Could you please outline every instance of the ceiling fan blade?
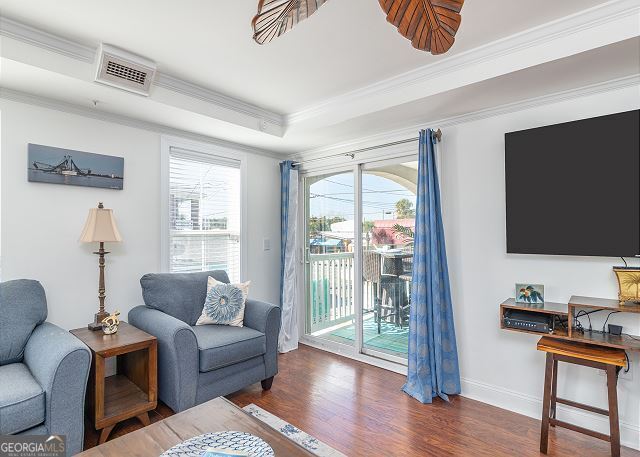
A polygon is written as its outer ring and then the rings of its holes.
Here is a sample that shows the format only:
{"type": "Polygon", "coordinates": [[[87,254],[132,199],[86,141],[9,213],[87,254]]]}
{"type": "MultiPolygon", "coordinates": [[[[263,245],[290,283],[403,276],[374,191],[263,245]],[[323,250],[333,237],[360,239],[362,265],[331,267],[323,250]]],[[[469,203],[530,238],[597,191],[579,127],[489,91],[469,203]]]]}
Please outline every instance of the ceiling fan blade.
{"type": "Polygon", "coordinates": [[[380,5],[387,16],[387,21],[396,26],[400,34],[412,42],[413,46],[418,49],[430,52],[435,55],[447,52],[454,43],[456,33],[460,25],[461,19],[460,12],[465,0],[379,0],[380,5]]]}
{"type": "Polygon", "coordinates": [[[315,13],[327,0],[260,0],[258,4],[258,10],[256,15],[252,21],[254,32],[253,38],[259,44],[265,44],[282,35],[293,28],[298,23],[315,13]]]}

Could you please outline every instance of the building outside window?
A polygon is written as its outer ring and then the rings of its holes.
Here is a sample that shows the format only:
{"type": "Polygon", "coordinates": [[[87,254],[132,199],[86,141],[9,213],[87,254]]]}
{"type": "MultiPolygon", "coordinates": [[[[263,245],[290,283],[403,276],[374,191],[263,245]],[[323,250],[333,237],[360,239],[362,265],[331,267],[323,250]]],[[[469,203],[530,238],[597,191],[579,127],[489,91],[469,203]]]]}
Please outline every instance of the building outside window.
{"type": "Polygon", "coordinates": [[[193,155],[172,151],[169,155],[169,256],[168,268],[170,272],[186,272],[216,270],[225,270],[232,281],[240,281],[241,249],[240,225],[241,213],[241,181],[240,162],[221,157],[198,154],[193,155]]]}

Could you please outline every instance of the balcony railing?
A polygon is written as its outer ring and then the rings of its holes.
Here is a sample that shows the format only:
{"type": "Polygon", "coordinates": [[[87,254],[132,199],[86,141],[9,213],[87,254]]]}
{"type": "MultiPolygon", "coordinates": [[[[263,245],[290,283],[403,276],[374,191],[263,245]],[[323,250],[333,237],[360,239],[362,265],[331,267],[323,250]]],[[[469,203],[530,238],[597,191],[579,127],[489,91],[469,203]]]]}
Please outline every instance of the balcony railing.
{"type": "Polygon", "coordinates": [[[352,320],[355,316],[354,299],[354,253],[348,253],[318,254],[310,254],[309,272],[310,282],[309,299],[310,311],[309,316],[311,333],[352,320]]]}
{"type": "MultiPolygon", "coordinates": [[[[327,254],[310,254],[309,275],[308,304],[310,308],[308,314],[308,329],[311,334],[355,319],[354,274],[354,253],[348,252],[327,254]]],[[[395,304],[400,307],[406,306],[410,292],[410,275],[412,260],[412,254],[384,254],[380,268],[386,277],[397,277],[396,281],[388,282],[376,291],[375,281],[364,281],[362,302],[365,315],[373,312],[377,301],[388,307],[395,304]]],[[[383,282],[381,277],[379,285],[383,282]]]]}

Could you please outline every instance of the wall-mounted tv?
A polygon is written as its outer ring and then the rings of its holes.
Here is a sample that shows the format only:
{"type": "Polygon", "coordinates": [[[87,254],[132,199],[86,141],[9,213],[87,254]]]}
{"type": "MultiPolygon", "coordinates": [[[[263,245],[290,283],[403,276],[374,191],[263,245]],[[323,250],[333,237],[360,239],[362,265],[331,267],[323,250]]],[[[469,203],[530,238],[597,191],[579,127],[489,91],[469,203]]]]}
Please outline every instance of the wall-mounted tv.
{"type": "Polygon", "coordinates": [[[505,134],[506,216],[507,253],[590,256],[631,257],[640,255],[640,109],[610,115],[509,133],[505,134]]]}

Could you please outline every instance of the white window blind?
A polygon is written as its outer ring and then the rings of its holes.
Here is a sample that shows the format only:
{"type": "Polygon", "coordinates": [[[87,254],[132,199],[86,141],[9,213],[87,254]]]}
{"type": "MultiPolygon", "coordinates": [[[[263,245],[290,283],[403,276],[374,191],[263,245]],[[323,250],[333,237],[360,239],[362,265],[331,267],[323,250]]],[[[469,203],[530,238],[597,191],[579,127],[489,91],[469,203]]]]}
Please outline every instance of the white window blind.
{"type": "Polygon", "coordinates": [[[241,185],[240,162],[228,159],[202,155],[194,155],[171,151],[169,155],[169,272],[190,272],[222,269],[227,272],[232,282],[240,281],[240,217],[241,185]]]}

